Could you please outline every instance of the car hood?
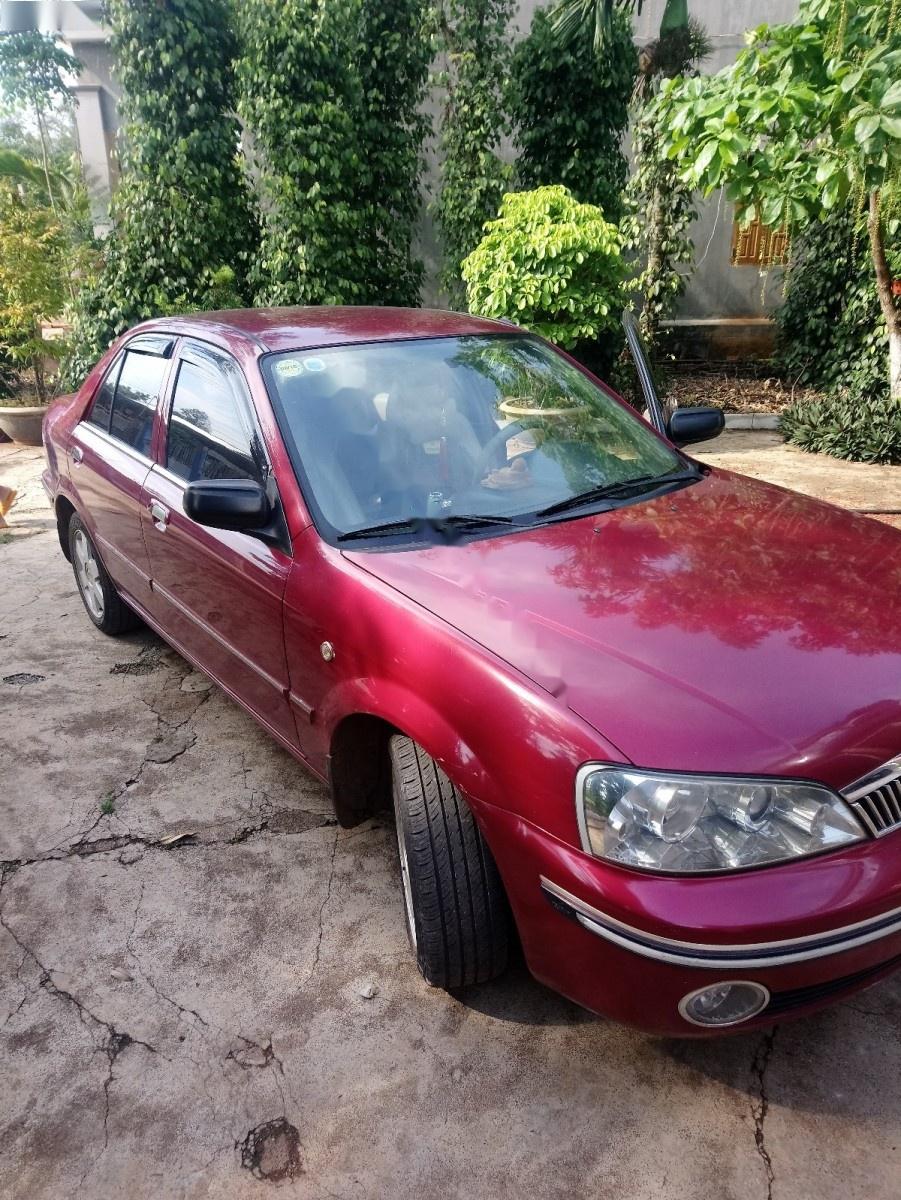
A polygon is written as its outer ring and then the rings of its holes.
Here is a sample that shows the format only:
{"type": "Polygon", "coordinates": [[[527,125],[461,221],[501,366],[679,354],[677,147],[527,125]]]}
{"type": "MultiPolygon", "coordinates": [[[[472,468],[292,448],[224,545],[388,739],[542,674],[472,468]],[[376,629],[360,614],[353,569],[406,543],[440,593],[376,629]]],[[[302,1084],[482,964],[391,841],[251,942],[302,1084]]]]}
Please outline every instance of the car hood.
{"type": "Polygon", "coordinates": [[[901,534],[888,526],[768,484],[722,471],[712,471],[699,482],[665,496],[523,532],[414,550],[353,552],[347,557],[501,657],[578,714],[633,763],[661,768],[807,776],[841,787],[901,752],[901,534]]]}

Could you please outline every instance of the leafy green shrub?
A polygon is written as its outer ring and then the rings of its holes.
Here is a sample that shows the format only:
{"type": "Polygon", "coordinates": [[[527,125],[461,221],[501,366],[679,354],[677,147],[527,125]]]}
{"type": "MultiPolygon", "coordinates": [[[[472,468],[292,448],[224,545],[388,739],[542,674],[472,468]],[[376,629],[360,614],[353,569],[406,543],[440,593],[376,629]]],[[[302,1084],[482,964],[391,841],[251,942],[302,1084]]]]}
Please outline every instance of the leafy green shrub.
{"type": "Polygon", "coordinates": [[[565,186],[557,185],[504,196],[498,218],[488,223],[482,241],[462,264],[470,311],[491,318],[508,318],[568,349],[597,340],[600,334],[618,325],[625,269],[621,256],[621,237],[616,226],[606,221],[599,207],[578,203],[565,186]]]}
{"type": "Polygon", "coordinates": [[[442,283],[454,305],[462,302],[461,262],[479,243],[484,224],[498,209],[511,169],[498,155],[500,141],[510,130],[502,92],[509,72],[510,52],[507,31],[514,0],[438,0],[439,45],[447,60],[447,70],[437,78],[447,89],[440,127],[440,187],[433,209],[443,248],[442,283]]]}
{"type": "MultiPolygon", "coordinates": [[[[788,378],[827,391],[844,386],[856,394],[884,394],[889,390],[884,366],[887,352],[887,330],[877,294],[874,269],[865,233],[858,228],[860,219],[849,204],[811,225],[795,240],[790,267],[786,279],[784,302],[775,314],[778,334],[777,353],[780,366],[788,378]]],[[[889,249],[889,260],[897,277],[901,272],[901,248],[889,249]]]]}
{"type": "Polygon", "coordinates": [[[69,385],[77,384],[112,339],[138,320],[170,310],[177,302],[191,308],[205,306],[211,275],[224,265],[233,272],[239,293],[246,293],[246,272],[256,236],[249,195],[238,158],[239,126],[233,115],[231,64],[234,48],[229,0],[173,0],[152,5],[140,0],[108,0],[116,74],[123,88],[121,107],[124,131],[121,153],[122,178],[113,203],[114,228],[105,245],[105,262],[98,279],[81,292],[75,311],[75,350],[64,371],[69,385]]]}
{"type": "Polygon", "coordinates": [[[847,391],[828,396],[818,401],[796,404],[784,411],[781,417],[781,429],[787,440],[809,451],[826,453],[836,457],[862,462],[901,464],[901,403],[884,395],[856,395],[847,391]]]}
{"type": "Polygon", "coordinates": [[[541,9],[535,13],[529,34],[514,51],[509,98],[510,112],[520,153],[515,167],[517,183],[524,189],[561,182],[580,201],[598,205],[610,221],[618,221],[622,214],[622,195],[627,176],[627,163],[622,151],[623,132],[628,122],[628,106],[638,66],[630,16],[618,7],[612,16],[610,31],[599,54],[587,37],[578,38],[567,46],[553,27],[551,16],[541,9]]]}

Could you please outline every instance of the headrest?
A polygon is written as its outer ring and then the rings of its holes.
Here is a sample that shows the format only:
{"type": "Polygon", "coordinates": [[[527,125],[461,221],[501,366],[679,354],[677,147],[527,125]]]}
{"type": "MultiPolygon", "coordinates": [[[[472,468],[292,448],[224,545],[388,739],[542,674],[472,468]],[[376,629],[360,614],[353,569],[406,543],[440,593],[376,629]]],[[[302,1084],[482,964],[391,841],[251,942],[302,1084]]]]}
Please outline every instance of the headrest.
{"type": "Polygon", "coordinates": [[[455,398],[442,385],[431,383],[419,386],[410,383],[405,389],[390,393],[385,410],[385,422],[395,428],[414,444],[431,441],[443,435],[458,413],[455,398]]]}

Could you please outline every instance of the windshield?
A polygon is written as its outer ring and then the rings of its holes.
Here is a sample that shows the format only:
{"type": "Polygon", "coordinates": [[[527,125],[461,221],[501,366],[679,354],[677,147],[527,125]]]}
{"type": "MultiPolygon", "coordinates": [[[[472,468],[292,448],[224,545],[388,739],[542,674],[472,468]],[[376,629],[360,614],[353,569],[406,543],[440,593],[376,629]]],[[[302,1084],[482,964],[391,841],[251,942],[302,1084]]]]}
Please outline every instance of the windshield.
{"type": "MultiPolygon", "coordinates": [[[[269,355],[262,364],[278,420],[316,521],[340,538],[371,527],[478,516],[508,519],[519,524],[531,524],[544,509],[563,507],[575,497],[636,479],[653,479],[683,470],[686,463],[632,414],[546,345],[526,335],[494,335],[376,343],[269,355]]],[[[503,521],[489,526],[496,533],[503,521]]]]}

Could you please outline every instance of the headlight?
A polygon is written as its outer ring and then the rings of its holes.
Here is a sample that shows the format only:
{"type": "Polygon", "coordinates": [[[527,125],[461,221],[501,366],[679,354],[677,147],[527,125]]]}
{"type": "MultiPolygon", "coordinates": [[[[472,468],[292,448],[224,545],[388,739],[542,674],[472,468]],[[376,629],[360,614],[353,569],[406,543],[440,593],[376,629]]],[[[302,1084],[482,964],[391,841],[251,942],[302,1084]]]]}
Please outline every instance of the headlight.
{"type": "Polygon", "coordinates": [[[827,788],[812,784],[711,776],[671,775],[624,768],[582,767],[577,778],[577,808],[583,848],[597,857],[648,870],[683,873],[734,870],[805,856],[863,840],[864,832],[843,800],[827,788]]]}

